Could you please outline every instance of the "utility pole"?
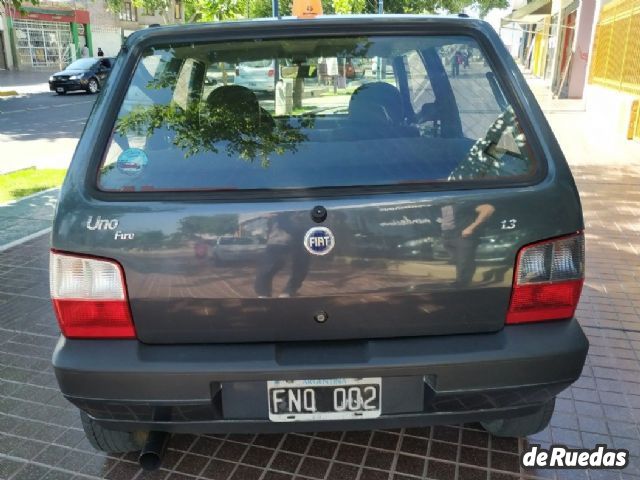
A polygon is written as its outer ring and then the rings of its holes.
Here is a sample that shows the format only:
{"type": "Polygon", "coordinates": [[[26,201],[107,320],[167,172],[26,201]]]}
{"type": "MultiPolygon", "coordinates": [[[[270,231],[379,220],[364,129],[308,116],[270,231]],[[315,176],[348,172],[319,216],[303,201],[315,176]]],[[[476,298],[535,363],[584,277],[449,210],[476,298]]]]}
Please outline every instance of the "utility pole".
{"type": "MultiPolygon", "coordinates": [[[[275,57],[274,62],[274,84],[277,90],[278,85],[280,80],[280,72],[279,59],[275,57]]],[[[279,0],[272,0],[272,13],[273,17],[279,19],[279,0]]]]}
{"type": "MultiPolygon", "coordinates": [[[[376,77],[379,82],[383,77],[382,72],[383,65],[382,58],[377,56],[377,60],[376,77]]],[[[385,0],[378,0],[378,14],[383,14],[383,1],[385,0]]]]}

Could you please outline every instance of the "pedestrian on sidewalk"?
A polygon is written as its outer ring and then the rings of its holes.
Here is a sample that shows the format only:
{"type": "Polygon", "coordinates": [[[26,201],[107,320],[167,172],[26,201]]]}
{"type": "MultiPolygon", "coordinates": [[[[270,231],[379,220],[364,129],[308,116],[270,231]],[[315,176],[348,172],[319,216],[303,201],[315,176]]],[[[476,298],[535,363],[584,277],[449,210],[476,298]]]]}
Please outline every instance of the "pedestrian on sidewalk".
{"type": "Polygon", "coordinates": [[[471,49],[468,46],[467,48],[464,52],[463,50],[463,58],[464,62],[463,64],[465,69],[469,68],[469,64],[470,58],[472,55],[471,49]]]}
{"type": "Polygon", "coordinates": [[[97,56],[99,57],[103,57],[104,55],[104,54],[103,50],[99,47],[98,46],[97,52],[97,56]]]}
{"type": "Polygon", "coordinates": [[[87,44],[85,44],[82,48],[81,53],[81,57],[84,58],[88,58],[89,56],[89,49],[87,44]]]}
{"type": "Polygon", "coordinates": [[[459,76],[460,72],[460,65],[462,62],[462,54],[460,50],[457,50],[451,58],[451,77],[455,77],[459,76]]]}

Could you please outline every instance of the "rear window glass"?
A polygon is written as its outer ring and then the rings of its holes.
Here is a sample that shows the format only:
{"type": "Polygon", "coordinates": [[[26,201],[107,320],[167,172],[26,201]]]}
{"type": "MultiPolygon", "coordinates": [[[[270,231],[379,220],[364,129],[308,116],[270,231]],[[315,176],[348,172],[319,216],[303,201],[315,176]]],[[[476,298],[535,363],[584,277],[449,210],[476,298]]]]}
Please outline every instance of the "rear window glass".
{"type": "Polygon", "coordinates": [[[479,45],[471,38],[459,36],[391,37],[363,37],[294,39],[158,46],[146,51],[136,69],[120,109],[98,177],[98,187],[105,191],[259,190],[401,185],[406,184],[490,180],[507,183],[530,177],[537,167],[512,107],[508,103],[479,45]]]}
{"type": "Polygon", "coordinates": [[[67,68],[69,70],[83,70],[92,68],[96,63],[96,60],[92,58],[84,58],[82,59],[76,60],[76,61],[70,64],[67,68]]]}

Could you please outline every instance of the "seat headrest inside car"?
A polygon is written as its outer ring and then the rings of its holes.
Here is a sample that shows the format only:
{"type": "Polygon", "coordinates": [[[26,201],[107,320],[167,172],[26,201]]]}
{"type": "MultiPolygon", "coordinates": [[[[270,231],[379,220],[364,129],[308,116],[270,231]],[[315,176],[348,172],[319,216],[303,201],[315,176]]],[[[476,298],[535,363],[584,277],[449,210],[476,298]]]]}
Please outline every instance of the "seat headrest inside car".
{"type": "Polygon", "coordinates": [[[227,115],[235,115],[250,121],[264,125],[273,126],[274,122],[271,115],[259,105],[258,99],[255,93],[246,87],[238,85],[227,85],[214,89],[207,98],[207,103],[210,109],[222,109],[227,115]]]}
{"type": "Polygon", "coordinates": [[[400,124],[403,122],[403,116],[401,98],[400,93],[396,87],[384,82],[375,82],[362,85],[355,90],[352,95],[349,104],[349,115],[354,121],[365,122],[400,124]]]}

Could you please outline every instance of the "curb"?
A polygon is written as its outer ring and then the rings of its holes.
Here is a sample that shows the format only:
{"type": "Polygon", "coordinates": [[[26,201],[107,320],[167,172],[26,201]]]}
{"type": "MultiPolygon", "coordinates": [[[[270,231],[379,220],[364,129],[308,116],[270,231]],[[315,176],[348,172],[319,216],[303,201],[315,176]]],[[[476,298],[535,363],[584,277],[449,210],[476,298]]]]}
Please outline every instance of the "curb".
{"type": "Polygon", "coordinates": [[[7,91],[0,91],[0,97],[17,96],[18,94],[18,92],[14,90],[9,90],[7,91]]]}
{"type": "Polygon", "coordinates": [[[8,202],[2,203],[0,203],[0,207],[10,206],[15,204],[15,203],[20,201],[29,199],[42,194],[51,192],[55,190],[62,188],[60,187],[50,187],[52,188],[42,190],[25,196],[19,198],[8,202]]]}
{"type": "Polygon", "coordinates": [[[47,228],[31,234],[21,238],[0,246],[0,252],[2,252],[26,242],[48,233],[52,231],[52,227],[47,227],[47,228]]]}

